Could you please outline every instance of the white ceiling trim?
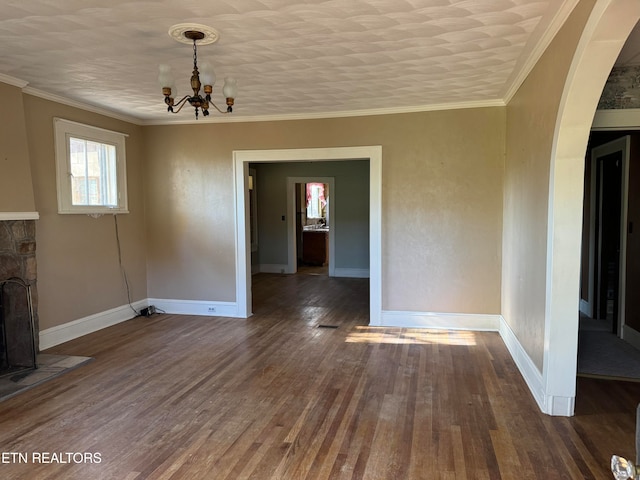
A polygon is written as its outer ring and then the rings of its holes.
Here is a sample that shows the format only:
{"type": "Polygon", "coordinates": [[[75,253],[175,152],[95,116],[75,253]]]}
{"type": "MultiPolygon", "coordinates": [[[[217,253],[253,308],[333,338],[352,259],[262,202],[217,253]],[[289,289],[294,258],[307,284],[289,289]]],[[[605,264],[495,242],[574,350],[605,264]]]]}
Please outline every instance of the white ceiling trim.
{"type": "Polygon", "coordinates": [[[29,83],[25,81],[11,76],[0,73],[0,82],[21,88],[25,88],[28,84],[29,83]]]}
{"type": "Polygon", "coordinates": [[[196,120],[188,115],[181,118],[169,117],[165,120],[138,120],[143,125],[166,125],[212,123],[241,123],[270,121],[305,120],[352,117],[372,116],[447,110],[490,107],[503,107],[507,105],[500,99],[490,100],[476,101],[441,104],[426,105],[411,107],[397,107],[351,111],[325,112],[310,114],[292,114],[248,116],[210,116],[205,119],[196,120]]]}
{"type": "Polygon", "coordinates": [[[551,21],[549,26],[544,32],[540,40],[536,44],[531,54],[526,61],[522,68],[518,69],[512,81],[507,82],[507,87],[502,96],[505,104],[508,104],[531,72],[559,31],[564,24],[575,7],[579,2],[579,0],[566,0],[558,10],[557,13],[551,21]]]}
{"type": "Polygon", "coordinates": [[[77,101],[27,86],[22,89],[23,93],[41,98],[65,105],[77,108],[83,110],[103,115],[112,118],[120,120],[137,125],[144,125],[141,119],[131,116],[118,113],[111,110],[77,101]]]}
{"type": "Polygon", "coordinates": [[[506,102],[500,99],[472,101],[425,105],[408,107],[398,107],[336,112],[323,112],[312,114],[293,114],[249,116],[215,115],[197,120],[187,114],[179,117],[168,114],[166,120],[145,120],[67,98],[27,86],[29,83],[15,78],[0,74],[0,82],[7,83],[22,88],[23,93],[65,105],[141,126],[150,126],[213,123],[243,123],[273,121],[286,121],[371,116],[446,110],[491,107],[501,107],[506,106],[506,102]]]}

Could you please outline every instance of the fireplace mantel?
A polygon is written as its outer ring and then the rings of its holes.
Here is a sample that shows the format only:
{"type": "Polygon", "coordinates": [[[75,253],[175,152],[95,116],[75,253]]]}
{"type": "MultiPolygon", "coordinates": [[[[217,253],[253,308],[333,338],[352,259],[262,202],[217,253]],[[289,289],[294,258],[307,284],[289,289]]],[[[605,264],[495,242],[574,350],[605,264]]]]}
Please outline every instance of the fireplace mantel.
{"type": "Polygon", "coordinates": [[[4,221],[27,220],[39,220],[39,212],[0,212],[0,221],[4,221]]]}

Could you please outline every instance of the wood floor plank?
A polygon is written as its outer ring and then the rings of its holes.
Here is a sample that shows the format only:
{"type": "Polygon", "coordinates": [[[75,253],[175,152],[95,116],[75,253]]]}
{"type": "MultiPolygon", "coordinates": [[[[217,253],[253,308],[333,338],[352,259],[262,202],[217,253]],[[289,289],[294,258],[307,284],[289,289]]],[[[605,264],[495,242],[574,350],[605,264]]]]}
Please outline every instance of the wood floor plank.
{"type": "Polygon", "coordinates": [[[156,479],[364,480],[479,479],[607,479],[611,453],[634,457],[635,408],[640,399],[640,384],[579,378],[575,418],[561,418],[542,415],[498,333],[368,327],[368,281],[312,275],[259,275],[253,276],[254,317],[246,319],[167,315],[137,318],[53,348],[51,353],[91,356],[95,361],[0,404],[0,452],[23,452],[29,455],[29,462],[0,462],[0,479],[118,479],[137,480],[156,479]],[[44,463],[31,460],[32,454],[78,452],[100,455],[100,463],[44,463]]]}

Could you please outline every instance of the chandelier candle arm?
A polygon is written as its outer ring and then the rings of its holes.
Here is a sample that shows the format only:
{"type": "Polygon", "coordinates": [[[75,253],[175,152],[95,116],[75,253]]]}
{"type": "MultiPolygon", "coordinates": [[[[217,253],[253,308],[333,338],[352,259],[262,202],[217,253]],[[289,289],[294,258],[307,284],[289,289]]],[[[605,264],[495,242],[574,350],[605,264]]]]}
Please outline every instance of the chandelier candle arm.
{"type": "MultiPolygon", "coordinates": [[[[184,97],[181,100],[174,104],[172,98],[171,101],[172,101],[171,106],[171,110],[168,110],[172,113],[179,113],[180,111],[187,102],[187,101],[190,97],[188,95],[184,97]],[[174,112],[173,108],[174,106],[178,108],[174,112]]],[[[166,103],[166,98],[165,101],[166,103]]]]}
{"type": "MultiPolygon", "coordinates": [[[[208,116],[211,104],[219,113],[231,113],[237,91],[234,78],[226,77],[223,90],[226,100],[227,108],[225,112],[212,102],[213,85],[215,81],[215,75],[210,65],[202,63],[202,74],[203,86],[197,62],[197,42],[205,39],[209,44],[217,40],[218,36],[216,32],[208,27],[201,26],[208,32],[210,39],[203,31],[182,28],[189,25],[181,24],[173,27],[169,31],[170,36],[184,44],[183,38],[178,37],[178,33],[193,43],[193,68],[190,85],[194,95],[187,95],[176,103],[172,94],[173,78],[170,71],[170,67],[166,65],[159,65],[160,72],[158,80],[161,85],[168,113],[178,113],[187,102],[194,107],[197,121],[201,109],[204,116],[208,116]],[[205,95],[204,99],[200,94],[201,88],[205,95]]],[[[174,95],[176,93],[173,86],[174,95]]]]}

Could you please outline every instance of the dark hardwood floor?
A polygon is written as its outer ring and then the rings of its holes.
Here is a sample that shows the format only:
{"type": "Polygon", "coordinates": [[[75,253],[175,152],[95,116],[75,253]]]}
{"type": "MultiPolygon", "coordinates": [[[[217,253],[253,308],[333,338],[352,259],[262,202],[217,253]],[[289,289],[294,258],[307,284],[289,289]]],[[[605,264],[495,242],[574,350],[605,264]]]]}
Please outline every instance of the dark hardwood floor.
{"type": "Polygon", "coordinates": [[[541,414],[497,333],[368,328],[368,280],[308,275],[283,276],[262,274],[254,277],[254,317],[246,319],[166,315],[135,319],[50,349],[49,352],[96,357],[94,362],[0,404],[0,479],[228,479],[290,480],[315,479],[610,479],[609,460],[612,453],[634,457],[635,406],[640,400],[640,384],[579,378],[576,417],[556,418],[541,414]],[[33,455],[45,452],[67,462],[34,463],[33,455]],[[87,453],[91,463],[65,453],[87,453]],[[25,453],[29,461],[22,463],[10,453],[25,453]]]}

